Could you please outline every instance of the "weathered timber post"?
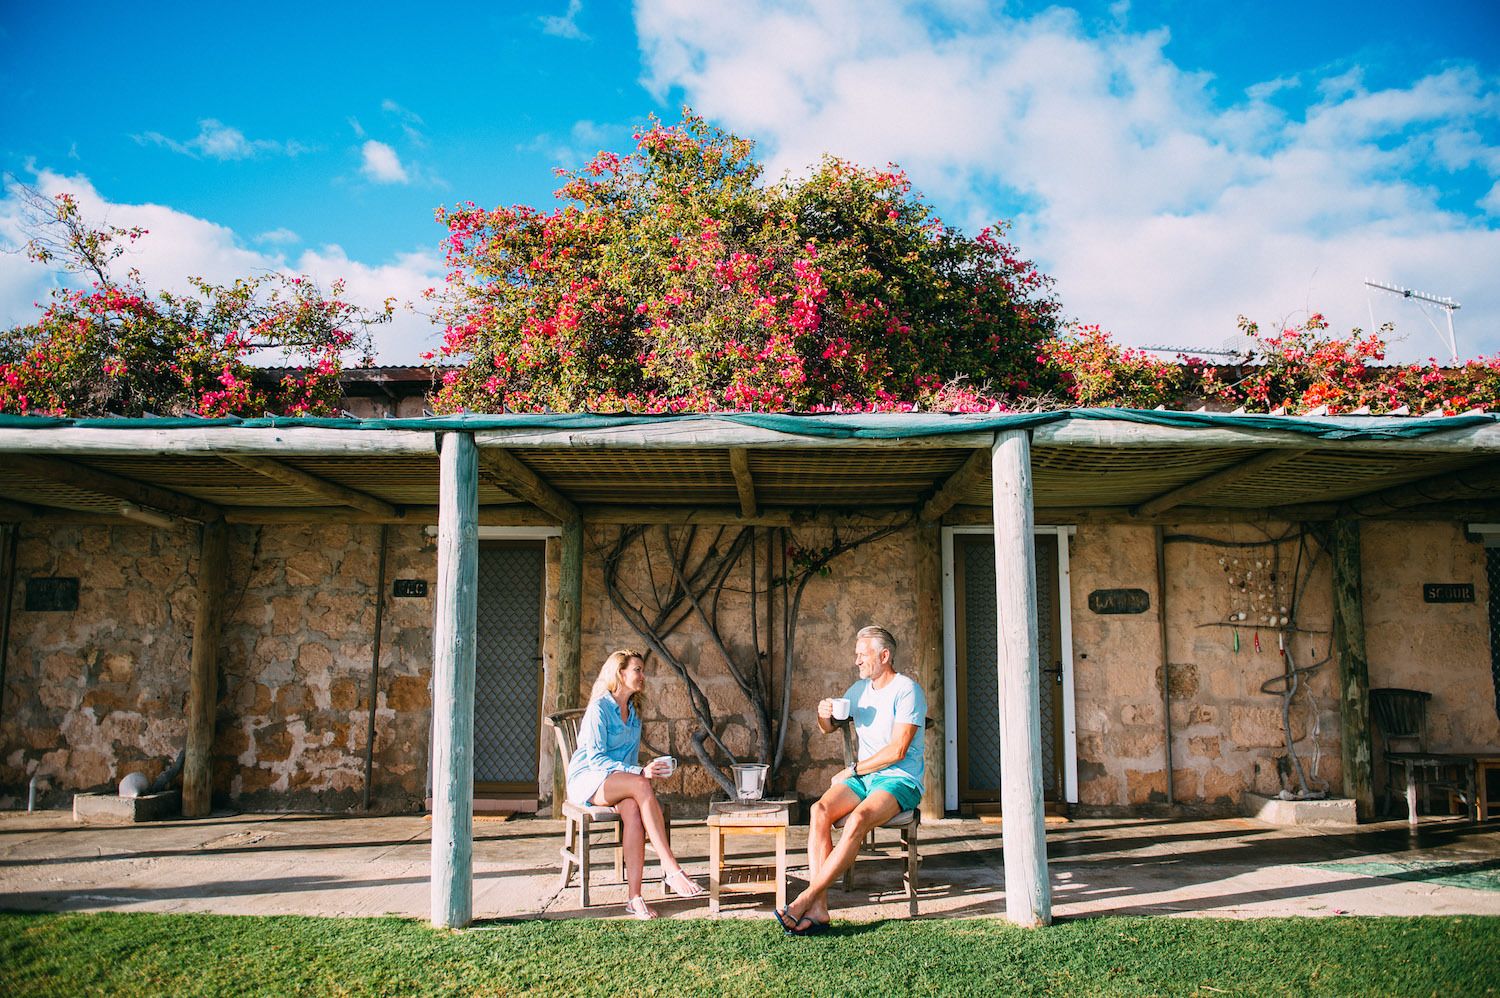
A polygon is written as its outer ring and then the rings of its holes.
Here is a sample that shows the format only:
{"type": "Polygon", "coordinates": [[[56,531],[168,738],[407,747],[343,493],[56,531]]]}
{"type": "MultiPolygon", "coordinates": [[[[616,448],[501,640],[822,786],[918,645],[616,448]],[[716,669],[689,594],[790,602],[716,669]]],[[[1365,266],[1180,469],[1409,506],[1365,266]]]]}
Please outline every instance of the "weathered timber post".
{"type": "Polygon", "coordinates": [[[472,434],[450,433],[443,435],[440,446],[440,481],[433,667],[433,793],[431,887],[432,924],[442,927],[464,927],[472,920],[472,841],[473,729],[476,641],[478,549],[478,477],[477,448],[472,434]]]}
{"type": "Polygon", "coordinates": [[[1332,522],[1333,639],[1339,664],[1341,731],[1341,755],[1345,794],[1355,801],[1357,818],[1370,821],[1374,816],[1368,670],[1363,613],[1360,530],[1359,520],[1341,519],[1332,522]]]}
{"type": "MultiPolygon", "coordinates": [[[[581,518],[574,517],[564,522],[560,540],[560,569],[557,629],[557,659],[552,711],[562,710],[578,707],[581,663],[581,615],[583,538],[581,518]]],[[[560,816],[565,790],[567,759],[560,759],[553,769],[553,815],[560,816]]]]}
{"type": "Polygon", "coordinates": [[[1010,921],[1029,928],[1051,923],[1051,891],[1047,865],[1041,765],[1039,647],[1036,608],[1034,521],[1029,436],[1025,431],[999,431],[992,449],[993,508],[997,598],[999,710],[1001,740],[1002,818],[1006,911],[1010,921]]]}
{"type": "Polygon", "coordinates": [[[197,589],[197,602],[192,642],[187,717],[187,731],[183,769],[182,813],[186,817],[207,817],[212,811],[212,772],[211,757],[217,706],[217,669],[223,593],[227,561],[228,528],[222,518],[205,522],[201,529],[197,589]]]}
{"type": "Polygon", "coordinates": [[[915,676],[926,697],[930,724],[923,735],[925,759],[924,790],[921,807],[923,818],[929,820],[942,819],[944,812],[944,715],[942,655],[941,532],[940,525],[919,525],[915,530],[916,555],[915,586],[917,629],[913,659],[915,676]]]}

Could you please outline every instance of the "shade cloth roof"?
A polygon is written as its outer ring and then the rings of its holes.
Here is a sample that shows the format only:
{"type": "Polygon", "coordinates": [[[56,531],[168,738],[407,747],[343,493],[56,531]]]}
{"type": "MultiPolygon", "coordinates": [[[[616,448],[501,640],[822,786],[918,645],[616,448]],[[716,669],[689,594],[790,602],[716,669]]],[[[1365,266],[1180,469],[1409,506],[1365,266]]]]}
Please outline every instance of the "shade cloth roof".
{"type": "MultiPolygon", "coordinates": [[[[982,453],[999,430],[1030,430],[1035,505],[1059,519],[1151,514],[1232,518],[1430,513],[1440,518],[1470,518],[1500,504],[1500,416],[1479,413],[1445,417],[1297,417],[1106,409],[1030,413],[698,414],[693,415],[467,414],[418,418],[88,419],[0,416],[0,520],[63,518],[77,514],[117,515],[130,482],[184,497],[246,522],[323,515],[342,506],[318,482],[397,509],[384,519],[428,516],[438,500],[437,434],[472,431],[483,449],[504,450],[587,516],[641,509],[662,520],[694,510],[871,511],[916,510],[940,494],[945,516],[983,519],[993,486],[982,453]],[[248,457],[269,458],[275,467],[246,468],[248,457]]],[[[501,473],[488,473],[481,480],[479,503],[495,523],[535,513],[525,490],[501,473]]],[[[351,519],[383,517],[350,507],[351,519]]]]}

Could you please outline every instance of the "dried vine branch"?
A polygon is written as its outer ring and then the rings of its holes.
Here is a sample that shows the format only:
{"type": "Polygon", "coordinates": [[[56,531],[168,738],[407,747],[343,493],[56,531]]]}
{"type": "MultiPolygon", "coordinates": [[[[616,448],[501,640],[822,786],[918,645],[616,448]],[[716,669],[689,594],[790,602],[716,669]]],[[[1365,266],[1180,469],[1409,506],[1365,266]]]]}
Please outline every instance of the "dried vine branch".
{"type": "Polygon", "coordinates": [[[764,589],[759,577],[755,528],[743,527],[727,538],[724,526],[703,544],[696,527],[687,527],[679,536],[664,525],[656,536],[665,555],[665,578],[660,577],[652,550],[653,532],[645,526],[621,527],[612,548],[604,555],[606,588],[612,603],[643,641],[674,672],[686,690],[698,731],[691,737],[693,752],[706,771],[731,797],[735,789],[725,770],[739,760],[719,735],[712,704],[683,659],[672,651],[668,640],[690,616],[697,618],[746,704],[758,761],[769,763],[773,780],[783,761],[795,666],[796,620],[807,584],[841,555],[900,530],[905,523],[884,526],[847,538],[835,527],[831,544],[813,551],[792,547],[787,530],[767,534],[768,551],[764,589]],[[751,646],[750,662],[741,661],[725,638],[720,616],[720,600],[736,570],[747,561],[751,646]],[[759,613],[773,611],[772,590],[781,589],[783,654],[778,705],[773,697],[772,677],[763,669],[759,613]],[[620,565],[627,551],[640,544],[649,593],[634,593],[620,578],[620,565]],[[782,554],[779,573],[776,569],[773,542],[778,535],[782,554]]]}

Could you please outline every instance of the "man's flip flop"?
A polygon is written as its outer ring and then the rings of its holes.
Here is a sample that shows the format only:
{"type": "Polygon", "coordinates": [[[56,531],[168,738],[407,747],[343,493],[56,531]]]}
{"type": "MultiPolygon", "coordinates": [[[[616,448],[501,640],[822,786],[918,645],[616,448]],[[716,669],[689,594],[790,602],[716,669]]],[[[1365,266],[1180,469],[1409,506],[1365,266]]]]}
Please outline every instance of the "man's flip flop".
{"type": "Polygon", "coordinates": [[[803,916],[796,919],[789,925],[787,920],[790,916],[789,909],[775,909],[774,916],[785,935],[798,937],[810,935],[826,930],[828,923],[819,923],[807,916],[803,916]]]}

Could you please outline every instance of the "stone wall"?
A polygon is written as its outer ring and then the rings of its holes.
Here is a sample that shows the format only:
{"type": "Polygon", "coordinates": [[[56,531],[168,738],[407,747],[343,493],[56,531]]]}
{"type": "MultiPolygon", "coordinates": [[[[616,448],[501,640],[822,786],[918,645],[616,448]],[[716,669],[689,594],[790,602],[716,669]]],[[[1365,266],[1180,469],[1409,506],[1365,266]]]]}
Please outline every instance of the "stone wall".
{"type": "MultiPolygon", "coordinates": [[[[231,549],[215,749],[215,789],[238,806],[253,810],[307,809],[348,810],[362,805],[380,527],[336,525],[237,528],[231,549]]],[[[420,810],[425,792],[430,700],[432,603],[429,599],[388,599],[385,603],[371,788],[372,808],[387,811],[420,810]]],[[[435,578],[435,547],[419,526],[388,527],[387,585],[397,577],[435,578]]]]}
{"type": "MultiPolygon", "coordinates": [[[[1167,639],[1170,656],[1174,800],[1221,809],[1236,805],[1246,789],[1269,794],[1298,787],[1286,749],[1280,698],[1260,690],[1285,672],[1275,629],[1265,623],[1265,614],[1292,616],[1289,577],[1297,568],[1298,542],[1292,538],[1274,547],[1263,542],[1296,529],[1282,524],[1260,528],[1193,525],[1164,528],[1167,575],[1167,639]],[[1248,615],[1243,623],[1229,618],[1242,610],[1248,615]],[[1279,585],[1268,578],[1279,570],[1279,585]]],[[[1166,803],[1165,725],[1155,527],[1080,525],[1070,547],[1080,804],[1102,807],[1136,806],[1166,803]],[[1088,610],[1088,593],[1102,588],[1140,588],[1151,594],[1151,609],[1143,614],[1101,615],[1088,610]]],[[[1325,663],[1303,678],[1290,713],[1293,737],[1311,788],[1342,791],[1336,664],[1328,658],[1331,621],[1329,560],[1311,542],[1303,552],[1296,624],[1307,633],[1294,634],[1289,647],[1294,664],[1304,667],[1325,663]]]]}
{"type": "Polygon", "coordinates": [[[51,806],[69,803],[73,790],[105,788],[133,770],[154,778],[183,745],[191,629],[196,608],[197,529],[160,530],[149,527],[36,527],[19,527],[14,605],[0,719],[0,807],[25,806],[29,779],[38,775],[39,802],[51,806]],[[38,612],[25,610],[25,579],[58,576],[80,579],[78,611],[38,612]]]}
{"type": "MultiPolygon", "coordinates": [[[[65,804],[73,791],[109,789],[131,771],[154,778],[183,746],[191,637],[196,604],[197,530],[125,527],[21,528],[17,559],[18,579],[0,739],[0,807],[24,803],[27,781],[35,774],[46,780],[45,804],[65,804]],[[26,612],[20,595],[29,576],[77,576],[81,598],[77,612],[26,612]]],[[[362,801],[379,527],[326,526],[234,527],[230,540],[214,761],[216,802],[249,809],[349,809],[362,801]]],[[[429,702],[431,599],[387,601],[373,766],[372,804],[378,811],[419,809],[424,794],[429,702]]],[[[434,547],[419,527],[392,527],[388,576],[434,577],[434,547]]]]}
{"type": "MultiPolygon", "coordinates": [[[[24,526],[20,529],[17,592],[0,724],[0,807],[21,805],[33,773],[48,781],[44,804],[64,805],[72,791],[109,788],[133,770],[153,778],[183,744],[197,554],[196,529],[24,526]],[[80,609],[69,614],[25,611],[24,579],[60,575],[81,578],[80,609]]],[[[215,757],[215,794],[219,804],[262,810],[359,808],[362,795],[379,528],[369,525],[235,527],[231,535],[215,757]]],[[[1259,689],[1283,671],[1273,628],[1245,621],[1236,652],[1229,617],[1259,591],[1242,573],[1294,569],[1298,545],[1282,544],[1280,566],[1235,567],[1219,560],[1271,561],[1270,549],[1220,546],[1285,533],[1287,527],[1167,527],[1167,614],[1171,667],[1175,800],[1207,809],[1229,810],[1247,789],[1269,794],[1293,785],[1277,699],[1259,689]]],[[[1100,810],[1148,808],[1165,800],[1164,723],[1154,528],[1082,524],[1070,542],[1079,800],[1100,810]],[[1101,588],[1140,588],[1151,594],[1146,614],[1100,615],[1088,610],[1088,594],[1101,588]]],[[[1436,748],[1500,748],[1490,664],[1483,549],[1450,525],[1371,523],[1362,531],[1371,685],[1429,689],[1431,743],[1436,748]],[[1438,606],[1421,602],[1423,582],[1473,582],[1476,603],[1438,606]]],[[[839,741],[816,730],[815,704],[853,682],[852,635],[865,624],[882,623],[904,641],[899,666],[915,670],[917,533],[905,529],[838,558],[803,593],[781,790],[814,798],[842,764],[839,741]]],[[[386,601],[371,797],[377,811],[419,810],[426,792],[432,601],[430,597],[386,601]]],[[[700,803],[714,788],[689,744],[696,726],[683,684],[660,662],[651,663],[646,739],[685,762],[664,790],[700,803]]],[[[1313,785],[1341,792],[1336,662],[1307,675],[1291,712],[1296,747],[1313,785]]],[[[609,650],[643,643],[604,590],[604,560],[617,528],[594,525],[585,531],[581,703],[609,650]]],[[[700,621],[690,618],[668,641],[711,699],[721,737],[741,757],[754,755],[747,705],[700,621]]],[[[1292,655],[1300,666],[1329,659],[1329,562],[1309,545],[1292,655]]],[[[388,578],[436,578],[434,543],[422,527],[390,527],[388,578]]],[[[719,605],[720,631],[743,662],[753,658],[744,571],[730,579],[719,605]]],[[[621,561],[621,577],[633,603],[649,601],[649,571],[666,583],[663,533],[653,528],[650,566],[637,545],[621,561]]],[[[778,697],[783,652],[779,593],[769,615],[762,595],[758,642],[778,697]]],[[[546,711],[555,709],[556,633],[545,635],[546,711]]],[[[539,731],[541,796],[550,797],[553,755],[546,731],[539,731]]],[[[547,560],[548,615],[553,615],[559,574],[557,543],[550,541],[547,560]]],[[[790,545],[813,550],[831,542],[829,531],[798,529],[790,545]]],[[[758,532],[759,570],[765,576],[768,531],[758,532]]],[[[716,529],[698,530],[699,549],[719,535],[716,529]]],[[[930,703],[942,699],[926,678],[930,703]]]]}
{"type": "MultiPolygon", "coordinates": [[[[1364,607],[1371,688],[1396,687],[1423,690],[1434,694],[1427,711],[1429,750],[1500,752],[1500,725],[1491,670],[1486,557],[1482,544],[1466,539],[1460,524],[1368,523],[1361,532],[1362,571],[1366,594],[1364,607]],[[1423,583],[1455,583],[1472,583],[1475,593],[1474,603],[1430,604],[1423,601],[1423,583]]],[[[1384,775],[1377,771],[1377,786],[1384,775]]]]}
{"type": "MultiPolygon", "coordinates": [[[[813,576],[803,594],[795,640],[796,669],[785,746],[786,760],[776,790],[815,798],[843,764],[840,738],[822,735],[816,724],[816,704],[824,697],[841,695],[858,676],[853,661],[853,636],[863,625],[887,626],[902,644],[897,667],[911,670],[916,631],[913,575],[915,532],[906,529],[835,558],[827,575],[813,576]]],[[[677,757],[682,765],[662,787],[667,793],[704,799],[716,786],[696,759],[690,741],[697,728],[684,682],[655,656],[648,663],[648,705],[643,714],[644,739],[677,757]]],[[[692,616],[668,639],[668,646],[687,667],[711,703],[723,742],[741,759],[754,756],[748,705],[701,621],[692,616]]],[[[604,583],[603,554],[615,544],[615,527],[586,529],[582,620],[583,630],[580,703],[585,702],[603,659],[614,649],[644,647],[626,617],[611,604],[604,583]]],[[[649,570],[640,544],[630,546],[620,565],[621,587],[636,605],[653,605],[648,572],[654,570],[660,588],[668,583],[665,538],[659,527],[647,533],[651,549],[649,570]]],[[[720,632],[739,661],[752,661],[747,560],[741,572],[730,578],[719,606],[720,632]]],[[[760,650],[772,654],[766,665],[779,706],[783,659],[781,589],[777,590],[768,627],[762,576],[758,633],[760,650]]],[[[813,551],[832,543],[829,531],[799,529],[790,536],[791,545],[813,551]]],[[[765,576],[767,530],[758,531],[758,571],[765,576]]],[[[718,531],[699,529],[695,553],[713,541],[718,531]]],[[[686,532],[673,528],[674,544],[682,544],[686,532]]],[[[732,528],[718,542],[729,543],[732,528]]],[[[845,539],[859,531],[844,531],[845,539]]]]}

